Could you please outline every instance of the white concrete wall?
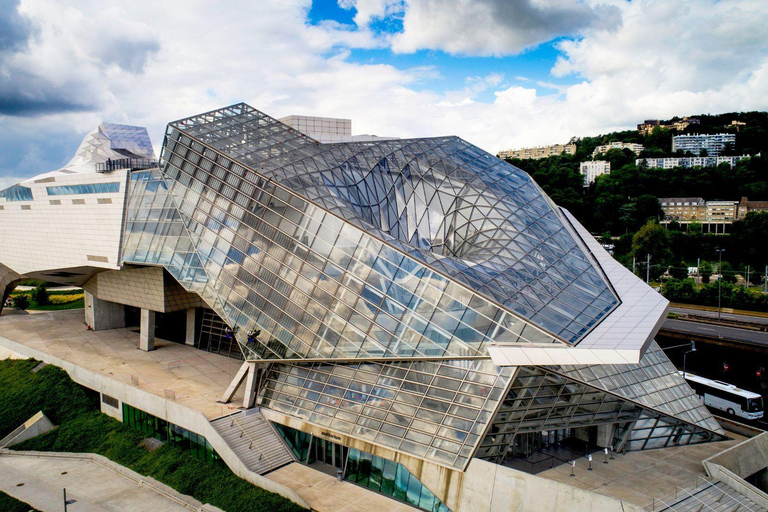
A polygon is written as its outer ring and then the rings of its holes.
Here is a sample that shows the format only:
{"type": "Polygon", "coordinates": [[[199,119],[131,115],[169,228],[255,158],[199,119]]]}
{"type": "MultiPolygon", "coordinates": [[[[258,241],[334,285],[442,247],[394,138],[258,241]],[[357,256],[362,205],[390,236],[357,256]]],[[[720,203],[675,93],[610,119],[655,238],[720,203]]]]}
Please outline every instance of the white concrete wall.
{"type": "Polygon", "coordinates": [[[472,512],[481,511],[500,512],[505,511],[528,512],[553,511],[574,512],[578,511],[623,512],[641,512],[641,507],[592,492],[511,469],[507,467],[474,458],[470,463],[465,474],[461,494],[460,502],[455,512],[472,512]]]}
{"type": "Polygon", "coordinates": [[[117,268],[127,183],[127,171],[122,170],[106,174],[77,174],[47,178],[26,184],[32,191],[34,201],[9,201],[0,197],[0,261],[20,274],[44,270],[82,267],[117,268]],[[111,182],[120,182],[119,192],[70,195],[48,195],[45,187],[111,182]]]}

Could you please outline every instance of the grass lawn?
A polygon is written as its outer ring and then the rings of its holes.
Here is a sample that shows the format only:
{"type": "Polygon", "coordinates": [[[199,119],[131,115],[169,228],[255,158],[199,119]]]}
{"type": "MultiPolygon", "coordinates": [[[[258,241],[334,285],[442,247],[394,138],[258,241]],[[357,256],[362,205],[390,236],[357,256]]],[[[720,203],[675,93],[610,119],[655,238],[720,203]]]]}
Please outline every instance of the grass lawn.
{"type": "Polygon", "coordinates": [[[190,495],[204,503],[210,503],[228,512],[251,511],[280,512],[304,510],[285,498],[257,487],[233,474],[228,468],[211,465],[199,460],[175,447],[164,445],[151,453],[138,446],[143,438],[142,434],[100,412],[97,394],[88,392],[72,381],[62,369],[49,365],[34,373],[30,372],[39,362],[32,360],[0,361],[0,435],[4,436],[41,409],[59,427],[53,431],[15,446],[11,449],[26,450],[98,453],[141,474],[155,478],[182,493],[190,495]]]}
{"type": "Polygon", "coordinates": [[[24,512],[35,511],[35,509],[26,503],[18,500],[0,491],[0,510],[4,512],[24,512]]]}

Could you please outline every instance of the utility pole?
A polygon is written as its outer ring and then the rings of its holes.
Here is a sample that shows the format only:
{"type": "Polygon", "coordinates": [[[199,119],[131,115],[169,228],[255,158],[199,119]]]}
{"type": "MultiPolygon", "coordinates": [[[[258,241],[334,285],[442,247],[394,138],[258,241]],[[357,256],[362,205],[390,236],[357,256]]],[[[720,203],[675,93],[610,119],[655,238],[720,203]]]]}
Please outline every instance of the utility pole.
{"type": "Polygon", "coordinates": [[[764,287],[764,293],[768,293],[768,266],[767,264],[765,268],[764,287]]]}
{"type": "Polygon", "coordinates": [[[722,319],[721,318],[721,286],[723,277],[722,268],[722,253],[726,249],[716,249],[716,251],[719,255],[719,261],[718,272],[719,276],[718,281],[718,320],[722,319]]]}
{"type": "MultiPolygon", "coordinates": [[[[636,274],[635,269],[636,271],[636,257],[634,256],[633,255],[632,272],[634,274],[636,274]]],[[[768,266],[766,266],[767,270],[767,275],[768,273],[768,266]]]]}
{"type": "Polygon", "coordinates": [[[748,264],[747,269],[747,274],[745,284],[745,289],[748,289],[749,285],[750,270],[750,266],[748,264]]]}
{"type": "Polygon", "coordinates": [[[647,254],[646,273],[646,284],[649,284],[650,266],[650,254],[647,254]]]}
{"type": "Polygon", "coordinates": [[[701,279],[700,268],[700,258],[697,258],[697,270],[696,274],[697,292],[698,292],[700,288],[701,279]]]}

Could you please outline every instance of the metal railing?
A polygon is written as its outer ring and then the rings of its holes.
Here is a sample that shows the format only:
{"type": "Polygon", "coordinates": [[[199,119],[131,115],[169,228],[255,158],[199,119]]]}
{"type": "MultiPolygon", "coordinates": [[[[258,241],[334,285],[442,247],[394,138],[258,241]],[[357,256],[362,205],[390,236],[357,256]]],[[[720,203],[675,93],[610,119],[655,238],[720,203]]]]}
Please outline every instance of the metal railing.
{"type": "Polygon", "coordinates": [[[270,469],[275,466],[275,462],[266,454],[262,451],[256,442],[246,430],[244,426],[239,422],[237,418],[238,414],[233,414],[228,418],[231,422],[230,427],[238,426],[237,427],[240,431],[240,439],[244,436],[248,439],[249,443],[249,450],[254,448],[258,451],[259,455],[258,461],[261,461],[265,458],[270,465],[270,469]]]}
{"type": "Polygon", "coordinates": [[[107,173],[114,170],[125,169],[129,169],[136,170],[153,168],[158,166],[158,162],[152,159],[138,158],[124,158],[120,159],[111,159],[106,162],[95,164],[95,170],[99,173],[107,173]]]}
{"type": "Polygon", "coordinates": [[[689,488],[685,488],[677,487],[675,492],[661,498],[653,498],[651,511],[672,510],[683,501],[691,499],[696,503],[705,507],[701,510],[714,510],[713,505],[719,502],[725,495],[733,500],[746,510],[754,510],[754,504],[750,503],[747,499],[735,490],[726,485],[727,489],[733,491],[730,493],[717,487],[718,481],[701,476],[697,476],[695,487],[689,488]],[[708,495],[704,492],[713,492],[713,495],[708,495]]]}

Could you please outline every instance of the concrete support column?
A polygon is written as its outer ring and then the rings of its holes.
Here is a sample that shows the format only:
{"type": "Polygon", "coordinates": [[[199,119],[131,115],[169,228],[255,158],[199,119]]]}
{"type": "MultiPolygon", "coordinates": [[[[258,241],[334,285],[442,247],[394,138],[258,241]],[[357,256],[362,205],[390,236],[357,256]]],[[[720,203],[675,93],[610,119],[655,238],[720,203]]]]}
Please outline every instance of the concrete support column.
{"type": "Polygon", "coordinates": [[[155,312],[147,309],[141,309],[140,330],[140,349],[146,351],[154,350],[155,332],[155,312]]]}
{"type": "Polygon", "coordinates": [[[196,308],[193,308],[186,310],[186,320],[185,345],[195,346],[195,335],[196,313],[196,308]]]}
{"type": "Polygon", "coordinates": [[[125,313],[123,305],[99,299],[86,290],[84,290],[85,314],[85,323],[90,326],[92,330],[103,330],[121,328],[125,328],[125,313]]]}
{"type": "Polygon", "coordinates": [[[607,448],[612,446],[613,442],[614,424],[608,424],[606,425],[597,425],[597,440],[596,444],[602,448],[607,448]]]}

